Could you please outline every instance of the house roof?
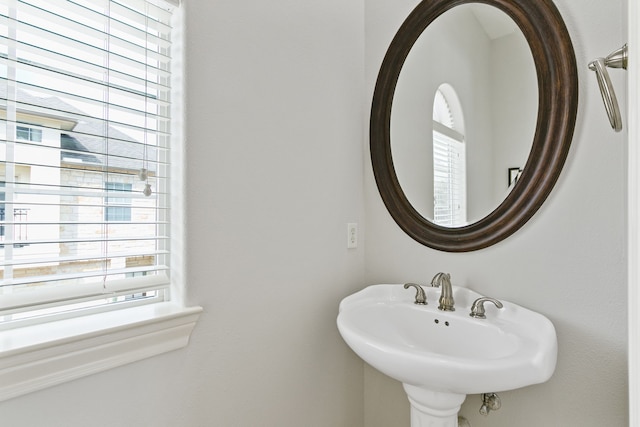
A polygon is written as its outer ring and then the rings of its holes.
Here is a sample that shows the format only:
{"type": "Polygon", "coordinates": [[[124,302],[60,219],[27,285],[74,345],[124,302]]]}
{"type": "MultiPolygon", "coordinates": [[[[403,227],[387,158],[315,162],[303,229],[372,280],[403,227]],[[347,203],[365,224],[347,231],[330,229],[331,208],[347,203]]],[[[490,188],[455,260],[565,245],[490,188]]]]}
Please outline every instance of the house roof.
{"type": "MultiPolygon", "coordinates": [[[[33,95],[27,91],[17,89],[17,113],[19,122],[38,126],[59,128],[61,132],[60,146],[61,150],[61,162],[79,163],[89,166],[112,169],[138,170],[143,167],[144,159],[155,159],[157,155],[156,146],[146,145],[146,157],[144,143],[133,138],[101,119],[92,117],[70,104],[57,97],[41,97],[33,95]]],[[[7,86],[0,83],[0,99],[7,99],[7,86]]],[[[144,166],[152,173],[155,169],[155,162],[148,162],[144,166]]]]}

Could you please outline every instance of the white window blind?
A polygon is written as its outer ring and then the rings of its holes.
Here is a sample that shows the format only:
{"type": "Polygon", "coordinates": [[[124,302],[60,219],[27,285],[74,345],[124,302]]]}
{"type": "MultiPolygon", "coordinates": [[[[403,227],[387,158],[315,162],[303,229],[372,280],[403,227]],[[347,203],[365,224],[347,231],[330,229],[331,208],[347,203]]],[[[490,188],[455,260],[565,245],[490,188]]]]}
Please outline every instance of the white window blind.
{"type": "Polygon", "coordinates": [[[0,202],[4,215],[0,245],[0,321],[9,321],[34,311],[59,307],[113,306],[135,301],[165,299],[169,282],[169,199],[170,133],[171,5],[158,0],[5,0],[0,5],[0,181],[4,182],[0,202]],[[39,131],[40,141],[21,138],[17,131],[25,127],[39,131]]]}
{"type": "MultiPolygon", "coordinates": [[[[440,88],[434,97],[433,116],[433,133],[434,207],[434,222],[439,225],[450,227],[458,227],[466,224],[466,151],[464,135],[455,129],[456,121],[449,102],[440,88]]],[[[456,98],[454,90],[450,88],[451,96],[456,98]]]]}
{"type": "Polygon", "coordinates": [[[461,135],[457,135],[452,131],[434,121],[433,142],[434,176],[434,222],[439,225],[452,227],[464,225],[466,221],[466,171],[465,146],[461,135]]]}

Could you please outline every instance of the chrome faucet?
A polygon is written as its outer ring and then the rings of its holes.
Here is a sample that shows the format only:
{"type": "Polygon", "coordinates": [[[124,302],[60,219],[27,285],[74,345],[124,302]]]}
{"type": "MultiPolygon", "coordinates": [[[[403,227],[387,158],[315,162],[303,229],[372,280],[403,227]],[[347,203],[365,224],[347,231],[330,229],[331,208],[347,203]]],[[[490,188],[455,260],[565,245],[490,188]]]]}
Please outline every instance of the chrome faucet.
{"type": "Polygon", "coordinates": [[[441,295],[439,299],[439,304],[438,309],[445,311],[455,311],[454,304],[454,300],[452,291],[452,287],[450,279],[450,274],[441,272],[436,274],[433,278],[431,282],[431,287],[441,287],[441,295]]]}

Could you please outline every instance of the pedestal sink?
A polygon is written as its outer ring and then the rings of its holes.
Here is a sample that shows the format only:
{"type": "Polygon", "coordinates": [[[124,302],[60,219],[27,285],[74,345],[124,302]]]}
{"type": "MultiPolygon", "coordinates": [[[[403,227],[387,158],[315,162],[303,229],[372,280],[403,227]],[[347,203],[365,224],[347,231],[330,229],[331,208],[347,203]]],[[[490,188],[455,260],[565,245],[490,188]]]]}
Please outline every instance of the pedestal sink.
{"type": "Polygon", "coordinates": [[[402,285],[371,285],[343,299],[340,304],[337,325],[344,340],[363,360],[386,375],[402,382],[411,404],[411,427],[457,427],[457,414],[467,394],[476,394],[510,390],[547,381],[554,372],[557,354],[556,334],[552,323],[542,315],[504,300],[502,310],[487,304],[485,320],[469,316],[471,304],[481,295],[469,289],[453,286],[455,311],[444,312],[437,309],[440,292],[438,288],[424,287],[427,297],[427,305],[414,305],[414,291],[404,289],[402,285]]]}

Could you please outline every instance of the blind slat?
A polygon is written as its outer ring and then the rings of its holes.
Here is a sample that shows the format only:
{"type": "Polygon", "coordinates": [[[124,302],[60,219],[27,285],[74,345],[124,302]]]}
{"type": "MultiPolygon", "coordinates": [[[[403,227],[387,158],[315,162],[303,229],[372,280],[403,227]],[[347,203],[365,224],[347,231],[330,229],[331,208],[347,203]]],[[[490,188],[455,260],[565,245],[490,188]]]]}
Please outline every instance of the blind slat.
{"type": "MultiPolygon", "coordinates": [[[[58,262],[70,262],[99,260],[103,260],[103,258],[89,255],[85,253],[79,253],[75,256],[58,256],[42,257],[31,259],[17,259],[9,261],[0,260],[0,266],[10,265],[19,266],[37,264],[50,264],[58,262]]],[[[126,258],[144,256],[168,255],[169,251],[152,250],[142,252],[140,251],[116,252],[110,253],[110,256],[116,258],[126,258]]]]}
{"type": "MultiPolygon", "coordinates": [[[[105,102],[101,97],[108,93],[110,97],[110,106],[117,108],[121,111],[155,120],[165,119],[169,116],[163,114],[167,109],[170,103],[157,97],[152,91],[156,85],[141,86],[137,89],[91,82],[87,80],[54,73],[52,78],[47,75],[42,76],[43,80],[47,80],[48,87],[37,86],[32,84],[17,82],[18,88],[29,93],[34,97],[43,98],[54,98],[61,101],[56,105],[58,111],[73,114],[78,114],[80,106],[93,107],[101,105],[105,102]],[[71,93],[67,91],[57,90],[63,87],[69,87],[71,84],[76,88],[77,93],[71,93]],[[58,87],[53,87],[55,78],[58,87]],[[152,98],[151,102],[147,98],[152,98]]],[[[36,102],[20,101],[26,105],[36,107],[47,107],[43,100],[42,105],[36,102]]],[[[0,84],[3,84],[2,79],[0,79],[0,84]]],[[[2,101],[7,99],[3,96],[2,101]]]]}
{"type": "Polygon", "coordinates": [[[113,293],[128,290],[150,289],[167,287],[169,282],[167,274],[160,274],[158,275],[137,277],[123,282],[114,282],[111,289],[105,289],[103,282],[84,283],[74,287],[63,287],[51,285],[40,289],[36,292],[29,290],[7,294],[3,294],[0,300],[0,310],[13,310],[24,307],[31,307],[35,305],[49,303],[61,303],[90,296],[101,297],[107,297],[113,293]]]}
{"type": "MultiPolygon", "coordinates": [[[[154,266],[152,267],[142,267],[130,268],[97,270],[93,271],[67,273],[63,274],[56,274],[55,280],[51,280],[51,275],[39,276],[31,276],[12,279],[4,282],[3,287],[8,283],[12,286],[37,284],[43,282],[51,284],[59,283],[71,280],[81,279],[100,278],[99,282],[103,283],[103,290],[106,286],[104,284],[109,277],[126,275],[130,273],[143,272],[154,272],[169,269],[165,266],[154,266]]],[[[130,289],[134,289],[139,286],[133,283],[130,289]]],[[[127,285],[124,283],[120,285],[124,289],[127,285]]]]}

